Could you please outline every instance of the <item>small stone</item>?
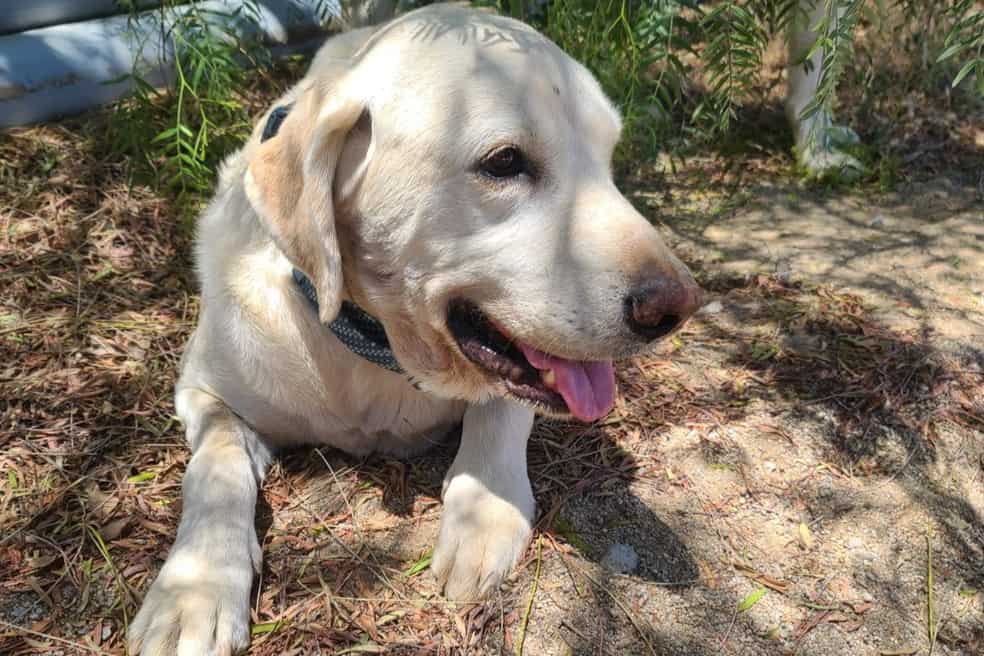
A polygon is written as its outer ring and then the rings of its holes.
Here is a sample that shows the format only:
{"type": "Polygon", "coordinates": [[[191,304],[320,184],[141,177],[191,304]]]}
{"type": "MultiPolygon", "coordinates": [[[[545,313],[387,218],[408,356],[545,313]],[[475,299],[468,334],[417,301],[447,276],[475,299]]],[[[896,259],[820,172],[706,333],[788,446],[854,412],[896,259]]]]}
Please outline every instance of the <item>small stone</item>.
{"type": "Polygon", "coordinates": [[[885,223],[885,219],[883,215],[877,214],[869,224],[870,227],[883,227],[885,223]]]}
{"type": "Polygon", "coordinates": [[[857,554],[860,559],[866,563],[870,563],[874,562],[878,559],[878,555],[871,551],[862,551],[857,554]]]}
{"type": "Polygon", "coordinates": [[[715,300],[705,305],[701,308],[699,312],[703,314],[716,314],[721,312],[723,308],[722,302],[715,300]]]}
{"type": "Polygon", "coordinates": [[[602,565],[611,570],[621,573],[630,573],[636,570],[639,564],[639,558],[637,553],[634,548],[630,545],[622,543],[616,543],[611,545],[602,561],[602,565]]]}

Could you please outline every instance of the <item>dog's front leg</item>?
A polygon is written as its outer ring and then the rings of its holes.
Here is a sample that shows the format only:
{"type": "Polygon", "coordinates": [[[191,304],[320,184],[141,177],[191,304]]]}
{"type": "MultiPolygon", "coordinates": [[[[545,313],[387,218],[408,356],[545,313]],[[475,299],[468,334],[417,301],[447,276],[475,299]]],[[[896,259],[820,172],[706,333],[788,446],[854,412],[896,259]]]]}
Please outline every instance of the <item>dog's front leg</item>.
{"type": "Polygon", "coordinates": [[[526,446],[535,415],[530,408],[505,399],[495,399],[480,405],[469,406],[464,415],[461,444],[457,455],[444,481],[443,499],[444,503],[440,532],[433,556],[432,567],[447,596],[456,601],[476,600],[490,594],[523,556],[531,534],[535,506],[526,466],[526,446]]]}
{"type": "Polygon", "coordinates": [[[164,654],[221,656],[246,648],[249,642],[249,596],[254,569],[258,571],[261,555],[253,523],[257,491],[271,459],[270,451],[256,434],[215,397],[195,389],[183,389],[177,395],[177,411],[184,422],[193,454],[184,477],[183,490],[183,510],[174,546],[129,629],[128,638],[130,654],[164,654]]]}

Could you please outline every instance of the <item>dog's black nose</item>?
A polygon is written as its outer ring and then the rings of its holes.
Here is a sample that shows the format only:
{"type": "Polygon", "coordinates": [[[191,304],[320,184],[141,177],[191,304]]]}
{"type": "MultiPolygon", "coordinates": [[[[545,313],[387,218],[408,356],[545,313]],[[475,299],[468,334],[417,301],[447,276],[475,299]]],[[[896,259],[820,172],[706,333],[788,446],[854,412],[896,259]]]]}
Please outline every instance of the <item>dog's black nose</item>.
{"type": "Polygon", "coordinates": [[[659,278],[648,281],[626,296],[624,301],[625,319],[632,332],[648,341],[664,337],[682,325],[702,305],[702,292],[692,279],[683,281],[675,278],[659,278]]]}

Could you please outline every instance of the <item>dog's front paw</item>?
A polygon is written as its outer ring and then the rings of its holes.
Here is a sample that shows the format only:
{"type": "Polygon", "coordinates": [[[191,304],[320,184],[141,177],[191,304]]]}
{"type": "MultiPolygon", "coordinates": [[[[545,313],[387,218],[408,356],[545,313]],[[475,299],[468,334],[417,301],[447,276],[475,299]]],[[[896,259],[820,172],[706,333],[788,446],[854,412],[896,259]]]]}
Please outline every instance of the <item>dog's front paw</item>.
{"type": "Polygon", "coordinates": [[[145,597],[140,610],[129,628],[128,637],[129,654],[145,656],[227,656],[248,647],[250,634],[249,613],[249,595],[253,570],[249,553],[238,555],[201,549],[176,547],[145,597]]]}
{"type": "Polygon", "coordinates": [[[447,597],[455,601],[475,601],[487,596],[496,589],[503,579],[523,556],[531,535],[535,504],[528,482],[518,485],[505,496],[496,495],[479,480],[469,475],[461,474],[451,479],[444,493],[444,506],[439,537],[434,552],[431,566],[447,597]]]}

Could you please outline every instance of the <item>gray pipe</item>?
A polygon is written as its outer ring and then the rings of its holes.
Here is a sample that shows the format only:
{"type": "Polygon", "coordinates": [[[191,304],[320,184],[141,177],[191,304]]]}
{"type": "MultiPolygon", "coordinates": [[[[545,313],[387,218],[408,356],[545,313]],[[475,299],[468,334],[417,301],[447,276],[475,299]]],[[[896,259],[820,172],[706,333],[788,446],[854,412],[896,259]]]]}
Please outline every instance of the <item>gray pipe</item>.
{"type": "MultiPolygon", "coordinates": [[[[159,63],[171,61],[168,44],[161,41],[158,10],[141,14],[131,23],[126,16],[112,16],[40,28],[0,37],[0,127],[30,124],[78,113],[114,101],[127,92],[131,86],[127,81],[108,83],[132,72],[135,56],[148,68],[147,80],[156,84],[163,84],[168,66],[159,63]]],[[[338,3],[322,0],[257,0],[260,10],[259,35],[246,33],[243,26],[237,28],[243,38],[259,38],[281,52],[308,47],[322,38],[327,26],[338,12],[338,3]]],[[[202,7],[228,12],[242,6],[242,0],[211,0],[201,3],[202,7]]],[[[177,12],[184,12],[187,8],[177,7],[166,14],[165,22],[172,24],[177,12]]]]}
{"type": "MultiPolygon", "coordinates": [[[[115,0],[7,0],[0,14],[0,35],[24,31],[58,24],[62,24],[124,13],[122,6],[115,0]]],[[[138,9],[146,9],[161,5],[160,0],[134,0],[138,9]]]]}

